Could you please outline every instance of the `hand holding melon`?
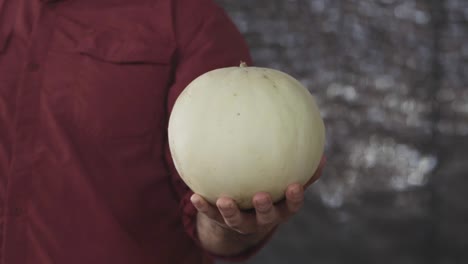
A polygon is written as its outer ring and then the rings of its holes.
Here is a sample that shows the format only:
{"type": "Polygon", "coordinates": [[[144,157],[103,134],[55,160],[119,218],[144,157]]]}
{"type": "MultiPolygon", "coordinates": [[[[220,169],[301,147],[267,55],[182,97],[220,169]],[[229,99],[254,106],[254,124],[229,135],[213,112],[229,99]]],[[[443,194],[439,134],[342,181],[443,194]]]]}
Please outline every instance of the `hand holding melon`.
{"type": "Polygon", "coordinates": [[[205,73],[191,82],[177,99],[170,117],[168,131],[170,151],[176,168],[184,182],[194,191],[210,203],[215,204],[219,197],[228,197],[234,200],[241,209],[249,209],[253,207],[252,202],[254,195],[260,192],[268,193],[274,203],[284,198],[287,187],[293,184],[305,185],[319,166],[324,151],[325,133],[324,124],[314,99],[308,90],[292,77],[282,72],[268,68],[250,67],[241,63],[241,67],[231,67],[218,69],[205,73]]]}

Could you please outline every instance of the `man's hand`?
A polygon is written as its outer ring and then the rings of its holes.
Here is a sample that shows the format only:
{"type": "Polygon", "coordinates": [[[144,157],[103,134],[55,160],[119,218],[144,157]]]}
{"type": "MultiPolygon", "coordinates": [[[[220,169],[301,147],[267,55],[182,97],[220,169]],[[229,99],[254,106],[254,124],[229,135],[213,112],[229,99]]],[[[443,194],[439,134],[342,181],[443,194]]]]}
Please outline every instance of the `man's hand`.
{"type": "Polygon", "coordinates": [[[303,186],[297,184],[293,184],[287,187],[284,200],[274,204],[269,194],[261,192],[256,194],[252,198],[254,209],[250,211],[244,211],[240,210],[234,200],[227,197],[222,197],[217,200],[216,205],[211,205],[198,194],[194,194],[191,198],[192,203],[197,209],[199,213],[197,227],[199,238],[205,248],[210,251],[223,255],[229,255],[239,253],[257,244],[271,232],[278,225],[286,221],[300,210],[304,202],[304,190],[321,176],[321,171],[324,164],[324,158],[322,162],[313,177],[303,186]]]}

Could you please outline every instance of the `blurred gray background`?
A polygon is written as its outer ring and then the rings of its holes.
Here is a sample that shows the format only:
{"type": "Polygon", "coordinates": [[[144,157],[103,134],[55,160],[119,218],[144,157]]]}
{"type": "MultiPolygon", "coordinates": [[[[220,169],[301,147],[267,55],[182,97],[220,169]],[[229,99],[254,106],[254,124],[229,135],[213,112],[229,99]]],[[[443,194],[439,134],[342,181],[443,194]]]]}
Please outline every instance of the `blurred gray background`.
{"type": "Polygon", "coordinates": [[[322,179],[308,190],[305,208],[299,215],[282,227],[268,246],[248,263],[253,263],[382,264],[443,264],[468,263],[468,122],[468,0],[216,0],[227,11],[246,38],[250,46],[256,65],[279,69],[291,74],[305,84],[316,97],[326,123],[328,139],[327,146],[328,163],[322,179]]]}

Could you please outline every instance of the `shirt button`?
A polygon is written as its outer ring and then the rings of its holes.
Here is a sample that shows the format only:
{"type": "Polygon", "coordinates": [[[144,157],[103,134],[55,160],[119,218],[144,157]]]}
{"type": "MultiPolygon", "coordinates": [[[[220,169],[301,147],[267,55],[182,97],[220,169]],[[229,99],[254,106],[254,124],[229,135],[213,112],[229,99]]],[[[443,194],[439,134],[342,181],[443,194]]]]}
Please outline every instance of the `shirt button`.
{"type": "Polygon", "coordinates": [[[27,67],[30,72],[35,72],[39,70],[40,69],[40,65],[37,63],[31,62],[33,63],[29,63],[27,67]]]}

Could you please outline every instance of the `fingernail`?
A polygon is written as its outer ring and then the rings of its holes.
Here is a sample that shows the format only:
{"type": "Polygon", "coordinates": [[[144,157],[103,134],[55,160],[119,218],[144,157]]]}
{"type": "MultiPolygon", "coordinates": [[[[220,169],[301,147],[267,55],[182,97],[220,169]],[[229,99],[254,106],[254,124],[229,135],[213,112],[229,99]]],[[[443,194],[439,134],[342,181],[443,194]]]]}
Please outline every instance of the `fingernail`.
{"type": "Polygon", "coordinates": [[[267,199],[265,198],[257,200],[256,205],[257,203],[257,208],[261,210],[266,210],[268,209],[270,205],[267,199]]]}
{"type": "Polygon", "coordinates": [[[198,196],[194,195],[190,197],[190,199],[192,203],[195,207],[199,207],[200,205],[200,200],[198,196]]]}
{"type": "Polygon", "coordinates": [[[302,189],[298,186],[296,186],[292,189],[291,193],[292,191],[292,195],[296,196],[300,194],[301,190],[302,189]]]}
{"type": "Polygon", "coordinates": [[[300,187],[296,187],[291,190],[291,198],[297,200],[302,199],[303,195],[302,191],[300,187]]]}
{"type": "Polygon", "coordinates": [[[225,204],[224,204],[223,208],[225,209],[223,210],[227,210],[229,211],[234,209],[234,204],[230,202],[225,204]]]}

